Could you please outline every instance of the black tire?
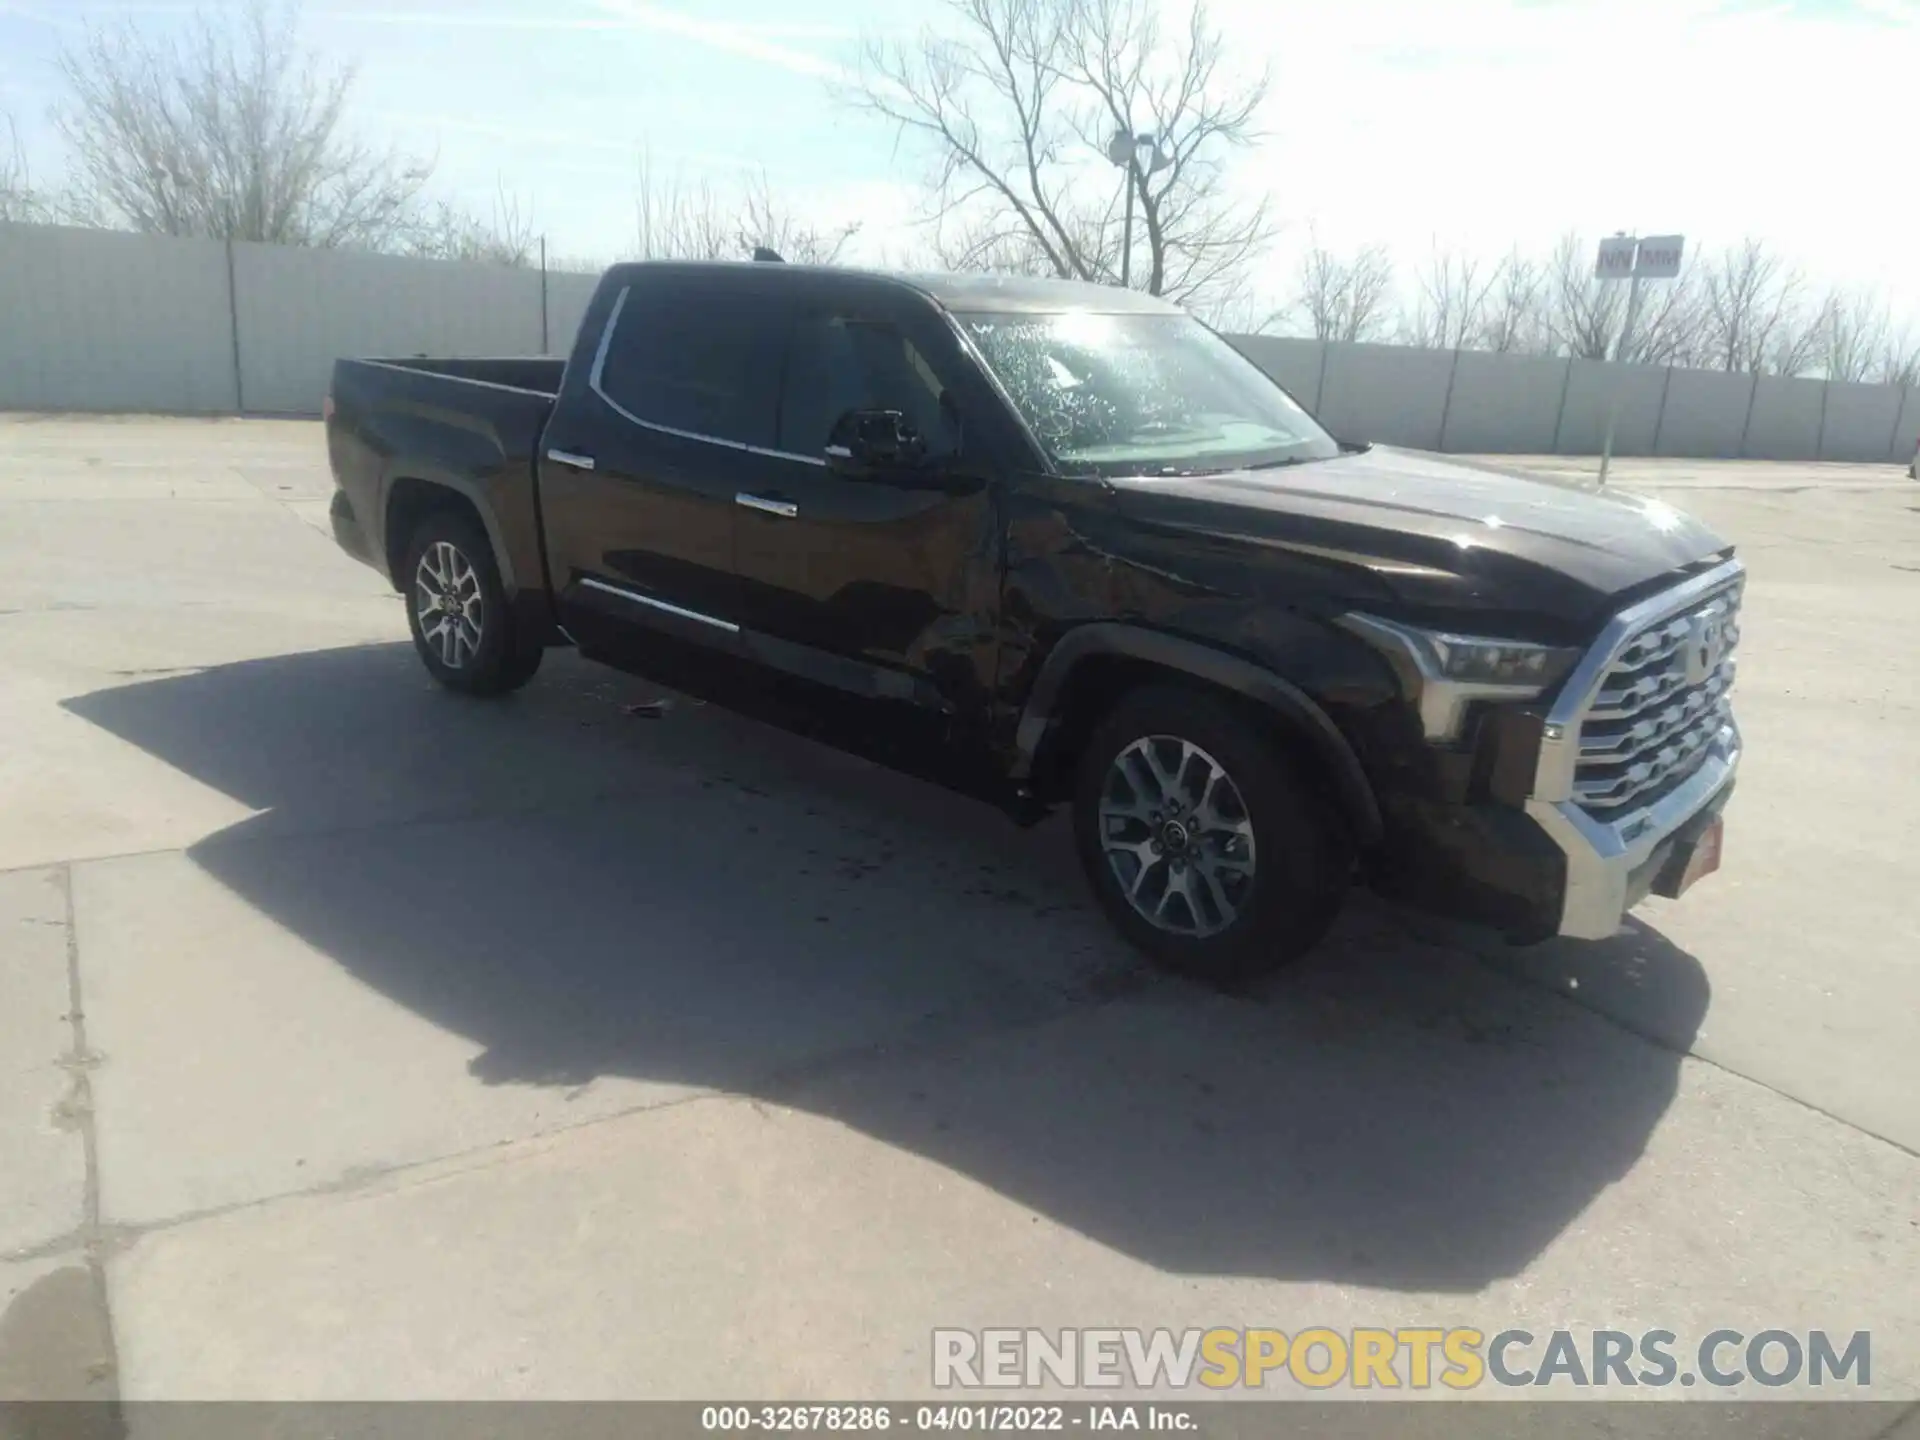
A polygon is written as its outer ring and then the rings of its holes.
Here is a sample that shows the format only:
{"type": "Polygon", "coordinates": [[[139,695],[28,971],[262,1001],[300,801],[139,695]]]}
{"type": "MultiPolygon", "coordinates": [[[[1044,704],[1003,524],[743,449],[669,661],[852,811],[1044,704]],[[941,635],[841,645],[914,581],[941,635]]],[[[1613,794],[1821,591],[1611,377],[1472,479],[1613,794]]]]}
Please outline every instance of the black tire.
{"type": "Polygon", "coordinates": [[[1232,701],[1198,688],[1155,684],[1126,694],[1095,731],[1080,757],[1074,799],[1075,834],[1081,862],[1103,910],[1127,939],[1159,964],[1211,984],[1233,988],[1303,956],[1324,937],[1345,898],[1352,872],[1352,850],[1342,825],[1294,771],[1282,746],[1232,701]],[[1176,772],[1186,763],[1196,794],[1214,769],[1225,772],[1231,791],[1217,790],[1206,818],[1186,799],[1181,818],[1155,809],[1163,820],[1139,824],[1118,815],[1102,816],[1103,800],[1130,807],[1151,793],[1114,775],[1123,754],[1133,774],[1147,758],[1143,742],[1164,771],[1176,772]],[[1108,855],[1107,827],[1119,843],[1162,843],[1143,866],[1131,854],[1108,855]],[[1158,921],[1137,909],[1121,870],[1137,878],[1141,904],[1160,910],[1158,921]],[[1178,847],[1188,874],[1177,882],[1168,854],[1178,847]],[[1251,856],[1251,877],[1234,873],[1251,856]],[[1233,819],[1229,828],[1213,824],[1223,814],[1233,819]]]}
{"type": "Polygon", "coordinates": [[[461,693],[482,698],[503,695],[523,687],[538,672],[545,646],[519,634],[504,593],[490,541],[476,520],[461,511],[441,508],[420,518],[408,543],[401,580],[411,634],[421,660],[436,682],[461,693]],[[429,599],[457,589],[461,606],[458,616],[427,609],[429,599]],[[444,625],[460,620],[464,634],[451,640],[444,625]]]}

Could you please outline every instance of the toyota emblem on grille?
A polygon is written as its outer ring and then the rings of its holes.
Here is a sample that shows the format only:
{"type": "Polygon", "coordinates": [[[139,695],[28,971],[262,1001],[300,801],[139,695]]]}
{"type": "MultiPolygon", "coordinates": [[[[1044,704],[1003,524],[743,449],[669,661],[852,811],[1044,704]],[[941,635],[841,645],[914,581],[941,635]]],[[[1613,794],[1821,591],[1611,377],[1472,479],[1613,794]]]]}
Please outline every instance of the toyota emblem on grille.
{"type": "Polygon", "coordinates": [[[1726,652],[1726,628],[1724,615],[1717,611],[1710,611],[1694,617],[1689,628],[1684,650],[1686,682],[1690,685],[1701,685],[1718,670],[1726,652]]]}

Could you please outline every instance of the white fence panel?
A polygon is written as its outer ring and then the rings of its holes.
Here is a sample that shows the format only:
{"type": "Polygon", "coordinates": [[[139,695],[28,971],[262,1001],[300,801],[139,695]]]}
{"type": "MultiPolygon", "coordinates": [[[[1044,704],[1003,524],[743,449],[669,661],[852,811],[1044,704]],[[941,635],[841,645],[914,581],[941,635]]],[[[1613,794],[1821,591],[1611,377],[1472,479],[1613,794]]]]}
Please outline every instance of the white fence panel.
{"type": "Polygon", "coordinates": [[[1319,404],[1326,346],[1319,341],[1285,337],[1252,335],[1227,337],[1237,348],[1284,388],[1305,409],[1313,413],[1319,404]]]}
{"type": "Polygon", "coordinates": [[[548,293],[548,354],[564,357],[570,355],[582,320],[598,285],[599,276],[551,272],[547,275],[548,293]]]}
{"type": "Polygon", "coordinates": [[[1317,419],[1341,440],[1369,440],[1426,450],[1438,450],[1454,352],[1369,344],[1329,344],[1317,419]]]}
{"type": "Polygon", "coordinates": [[[193,413],[231,413],[237,408],[225,246],[215,241],[152,237],[78,228],[0,225],[0,409],[102,411],[148,410],[193,413]]]}
{"type": "Polygon", "coordinates": [[[538,355],[541,351],[540,271],[493,266],[243,243],[234,246],[243,407],[255,413],[318,414],[336,357],[493,357],[538,355]]]}
{"type": "Polygon", "coordinates": [[[1920,445],[1920,387],[1905,390],[1894,432],[1893,455],[1895,462],[1904,465],[1911,463],[1920,445]]]}
{"type": "Polygon", "coordinates": [[[1571,362],[1555,448],[1561,454],[1599,454],[1603,449],[1611,417],[1613,425],[1613,452],[1618,455],[1643,456],[1652,454],[1662,395],[1667,377],[1663,367],[1618,364],[1577,358],[1571,362]]]}
{"type": "Polygon", "coordinates": [[[1747,458],[1771,460],[1813,460],[1819,453],[1822,402],[1825,385],[1822,381],[1762,375],[1757,381],[1743,455],[1747,458]]]}
{"type": "Polygon", "coordinates": [[[1753,377],[1745,374],[1677,369],[1670,371],[1655,447],[1659,456],[1698,457],[1738,456],[1753,393],[1753,377]]]}
{"type": "Polygon", "coordinates": [[[1819,459],[1831,461],[1876,462],[1911,459],[1911,451],[1897,456],[1891,448],[1903,394],[1898,387],[1829,381],[1826,389],[1824,427],[1819,459]]]}
{"type": "Polygon", "coordinates": [[[1550,358],[1462,351],[1455,369],[1440,448],[1455,453],[1544,454],[1553,449],[1555,423],[1567,379],[1568,361],[1550,358]]]}
{"type": "MultiPolygon", "coordinates": [[[[550,271],[539,270],[240,243],[216,242],[73,228],[0,224],[0,409],[316,414],[335,358],[346,356],[519,356],[568,354],[597,284],[596,276],[550,271]]],[[[1675,369],[1279,337],[1227,336],[1341,438],[1470,453],[1598,454],[1616,404],[1615,450],[1618,454],[1909,462],[1920,437],[1920,390],[1675,369]]]]}

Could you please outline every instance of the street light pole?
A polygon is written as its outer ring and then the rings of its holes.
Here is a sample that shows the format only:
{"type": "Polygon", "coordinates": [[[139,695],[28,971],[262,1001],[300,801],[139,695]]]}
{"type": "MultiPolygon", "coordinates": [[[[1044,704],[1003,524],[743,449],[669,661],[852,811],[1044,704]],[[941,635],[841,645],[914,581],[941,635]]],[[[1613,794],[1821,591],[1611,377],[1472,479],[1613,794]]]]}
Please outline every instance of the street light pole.
{"type": "Polygon", "coordinates": [[[1138,139],[1129,132],[1122,130],[1114,132],[1107,150],[1108,159],[1123,170],[1124,200],[1123,243],[1120,271],[1121,288],[1130,288],[1131,237],[1134,199],[1134,179],[1138,139]]]}
{"type": "Polygon", "coordinates": [[[1132,234],[1135,188],[1141,176],[1139,155],[1142,147],[1148,151],[1146,174],[1154,173],[1171,163],[1155,136],[1149,133],[1131,134],[1125,131],[1115,131],[1107,150],[1108,158],[1124,171],[1125,194],[1123,228],[1123,250],[1120,269],[1120,285],[1130,289],[1132,234]]]}

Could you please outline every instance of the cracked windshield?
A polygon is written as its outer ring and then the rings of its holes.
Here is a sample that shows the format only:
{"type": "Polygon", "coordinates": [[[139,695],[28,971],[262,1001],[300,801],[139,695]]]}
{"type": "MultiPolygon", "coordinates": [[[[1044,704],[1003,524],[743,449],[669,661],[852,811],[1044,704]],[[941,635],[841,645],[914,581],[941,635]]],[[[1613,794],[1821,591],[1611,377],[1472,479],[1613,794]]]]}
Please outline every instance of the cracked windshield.
{"type": "Polygon", "coordinates": [[[1117,314],[1077,310],[1055,315],[962,314],[961,321],[1054,463],[1067,472],[1114,475],[1186,474],[1330,458],[1339,448],[1291,398],[1229,344],[1187,315],[1117,314]]]}

